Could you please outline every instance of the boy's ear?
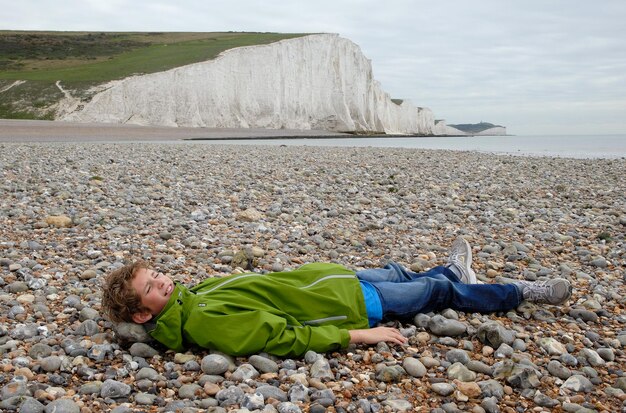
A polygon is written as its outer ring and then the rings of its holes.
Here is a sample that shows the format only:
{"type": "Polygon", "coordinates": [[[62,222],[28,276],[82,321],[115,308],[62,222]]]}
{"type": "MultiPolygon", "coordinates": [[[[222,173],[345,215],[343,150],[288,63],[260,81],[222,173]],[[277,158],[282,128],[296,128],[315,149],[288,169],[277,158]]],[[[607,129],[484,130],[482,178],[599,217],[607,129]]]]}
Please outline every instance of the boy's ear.
{"type": "Polygon", "coordinates": [[[142,324],[148,321],[152,318],[152,314],[148,312],[140,312],[132,314],[132,318],[135,323],[142,324]]]}

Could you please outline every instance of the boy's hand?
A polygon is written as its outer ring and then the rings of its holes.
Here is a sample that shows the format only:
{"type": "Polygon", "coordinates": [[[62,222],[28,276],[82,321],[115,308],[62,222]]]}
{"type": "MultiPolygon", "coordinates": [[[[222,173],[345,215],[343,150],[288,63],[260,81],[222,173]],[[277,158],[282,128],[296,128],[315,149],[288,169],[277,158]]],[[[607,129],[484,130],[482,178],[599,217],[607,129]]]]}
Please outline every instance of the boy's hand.
{"type": "Polygon", "coordinates": [[[398,329],[389,327],[377,327],[371,329],[349,330],[350,336],[350,343],[359,344],[357,343],[372,344],[376,344],[383,341],[401,345],[406,343],[408,339],[402,335],[398,329]]]}

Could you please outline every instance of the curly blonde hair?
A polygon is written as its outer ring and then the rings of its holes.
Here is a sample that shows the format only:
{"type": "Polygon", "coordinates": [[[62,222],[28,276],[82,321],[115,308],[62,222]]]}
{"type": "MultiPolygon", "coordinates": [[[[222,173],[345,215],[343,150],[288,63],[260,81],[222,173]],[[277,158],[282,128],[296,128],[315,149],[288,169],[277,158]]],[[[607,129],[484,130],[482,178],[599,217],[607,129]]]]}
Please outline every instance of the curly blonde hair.
{"type": "Polygon", "coordinates": [[[104,312],[112,322],[133,322],[132,314],[150,311],[142,305],[140,296],[132,286],[132,282],[138,270],[151,268],[143,261],[135,261],[109,273],[105,280],[102,297],[102,307],[104,312]]]}

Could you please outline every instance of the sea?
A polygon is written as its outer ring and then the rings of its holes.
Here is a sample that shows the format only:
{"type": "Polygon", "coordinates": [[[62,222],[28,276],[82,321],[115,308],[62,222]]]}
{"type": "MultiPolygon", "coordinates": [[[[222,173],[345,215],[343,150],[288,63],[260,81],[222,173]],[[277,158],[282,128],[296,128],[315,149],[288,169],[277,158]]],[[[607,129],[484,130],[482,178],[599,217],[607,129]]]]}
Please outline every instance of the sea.
{"type": "Polygon", "coordinates": [[[435,149],[463,151],[474,151],[488,153],[527,156],[559,157],[593,159],[603,158],[608,159],[626,158],[626,134],[618,135],[572,135],[484,136],[462,137],[356,137],[334,138],[260,139],[217,140],[208,140],[196,141],[211,144],[268,145],[309,146],[351,147],[381,147],[404,148],[435,149]]]}

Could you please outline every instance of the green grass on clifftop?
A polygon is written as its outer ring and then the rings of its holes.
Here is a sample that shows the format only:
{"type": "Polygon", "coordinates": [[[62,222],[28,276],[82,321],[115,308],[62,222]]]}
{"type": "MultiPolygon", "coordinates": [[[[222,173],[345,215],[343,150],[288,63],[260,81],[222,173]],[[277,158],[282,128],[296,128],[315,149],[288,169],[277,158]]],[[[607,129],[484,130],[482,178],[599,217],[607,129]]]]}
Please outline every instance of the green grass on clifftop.
{"type": "Polygon", "coordinates": [[[61,81],[62,86],[76,96],[87,97],[84,92],[91,86],[134,75],[158,72],[193,63],[209,60],[226,50],[238,47],[266,44],[285,39],[302,36],[305,34],[223,32],[219,33],[134,33],[46,32],[0,31],[0,91],[18,80],[26,82],[0,93],[0,118],[19,118],[44,119],[53,117],[53,106],[62,96],[54,82],[61,81]]]}

